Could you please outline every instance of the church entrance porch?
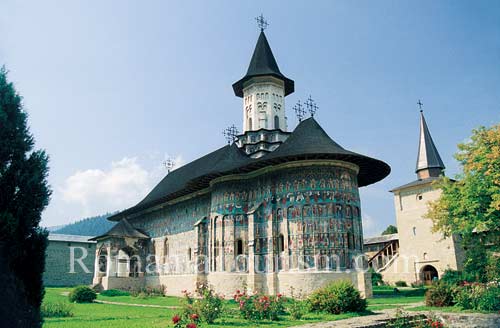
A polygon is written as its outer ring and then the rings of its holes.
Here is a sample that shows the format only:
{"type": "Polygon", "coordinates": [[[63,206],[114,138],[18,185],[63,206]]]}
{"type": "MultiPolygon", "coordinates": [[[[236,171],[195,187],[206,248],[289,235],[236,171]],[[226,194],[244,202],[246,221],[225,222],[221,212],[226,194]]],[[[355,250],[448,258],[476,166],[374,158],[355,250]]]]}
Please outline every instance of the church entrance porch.
{"type": "Polygon", "coordinates": [[[424,282],[425,285],[429,285],[432,284],[433,281],[438,279],[438,272],[435,267],[434,267],[431,265],[425,265],[421,270],[421,275],[420,273],[421,279],[421,281],[424,282]]]}

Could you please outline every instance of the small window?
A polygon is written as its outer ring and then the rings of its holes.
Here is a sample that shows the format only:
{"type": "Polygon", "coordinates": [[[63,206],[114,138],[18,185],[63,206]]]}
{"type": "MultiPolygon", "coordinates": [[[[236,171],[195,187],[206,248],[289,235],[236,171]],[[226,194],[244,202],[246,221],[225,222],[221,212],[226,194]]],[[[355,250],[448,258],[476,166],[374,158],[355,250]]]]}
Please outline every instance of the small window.
{"type": "Polygon", "coordinates": [[[192,252],[191,248],[188,248],[188,260],[191,261],[192,259],[192,252]]]}
{"type": "Polygon", "coordinates": [[[422,194],[418,194],[417,196],[417,200],[422,200],[423,199],[423,195],[422,194]]]}
{"type": "Polygon", "coordinates": [[[279,121],[279,117],[276,115],[274,118],[274,128],[276,129],[280,129],[279,121]]]}
{"type": "Polygon", "coordinates": [[[280,234],[279,236],[278,253],[280,253],[284,251],[284,238],[283,234],[280,234]]]}
{"type": "Polygon", "coordinates": [[[243,253],[243,243],[242,239],[238,239],[236,242],[236,255],[242,255],[243,253]]]}
{"type": "Polygon", "coordinates": [[[427,260],[427,253],[423,253],[423,259],[426,260],[427,260]]]}
{"type": "Polygon", "coordinates": [[[249,118],[248,121],[248,130],[252,130],[252,118],[249,118]]]}
{"type": "Polygon", "coordinates": [[[416,227],[413,227],[412,231],[413,229],[413,235],[416,236],[416,227]]]}

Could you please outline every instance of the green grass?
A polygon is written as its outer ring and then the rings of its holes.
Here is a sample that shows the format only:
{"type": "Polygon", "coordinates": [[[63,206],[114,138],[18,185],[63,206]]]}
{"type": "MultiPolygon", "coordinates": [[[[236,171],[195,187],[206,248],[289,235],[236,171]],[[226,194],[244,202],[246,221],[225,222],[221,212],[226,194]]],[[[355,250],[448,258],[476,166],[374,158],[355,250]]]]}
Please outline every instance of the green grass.
{"type": "Polygon", "coordinates": [[[159,305],[162,306],[180,306],[180,299],[177,297],[168,296],[162,297],[161,296],[155,297],[144,298],[128,296],[106,296],[98,295],[97,300],[116,302],[131,304],[159,305]]]}
{"type": "MultiPolygon", "coordinates": [[[[45,318],[44,328],[91,328],[95,327],[114,328],[171,327],[171,318],[179,310],[173,309],[157,308],[122,305],[93,303],[91,304],[73,304],[74,317],[58,318],[45,318]]],[[[350,313],[335,315],[320,313],[307,313],[302,320],[294,320],[288,315],[283,316],[281,321],[273,322],[268,321],[256,322],[249,322],[239,317],[236,303],[232,300],[226,301],[227,312],[223,318],[218,320],[215,325],[209,325],[214,328],[231,327],[288,327],[312,323],[345,319],[362,315],[369,315],[376,311],[397,307],[404,305],[423,301],[423,296],[404,296],[413,294],[410,287],[401,293],[393,294],[392,289],[376,287],[374,291],[375,298],[369,299],[367,312],[362,314],[350,313]]],[[[180,306],[182,298],[172,296],[143,298],[128,296],[103,296],[99,295],[97,299],[99,300],[131,304],[157,305],[164,306],[180,306]]],[[[60,294],[69,292],[72,288],[46,288],[45,302],[68,302],[68,297],[60,294]]]]}
{"type": "MultiPolygon", "coordinates": [[[[172,326],[171,318],[179,310],[171,309],[93,303],[91,304],[73,304],[74,317],[58,318],[46,318],[43,328],[112,328],[167,327],[172,326]]],[[[234,301],[227,301],[227,314],[210,327],[216,328],[229,327],[287,327],[319,322],[340,320],[358,316],[373,314],[369,311],[362,314],[350,313],[334,315],[319,313],[309,313],[301,320],[294,320],[288,315],[283,316],[281,321],[273,322],[268,321],[256,322],[250,322],[240,318],[234,301]]],[[[100,295],[97,299],[116,302],[154,305],[175,306],[180,305],[180,298],[174,297],[162,297],[140,298],[128,296],[105,297],[100,295]]],[[[60,294],[70,291],[70,288],[46,288],[45,302],[68,302],[68,297],[60,294]]]]}

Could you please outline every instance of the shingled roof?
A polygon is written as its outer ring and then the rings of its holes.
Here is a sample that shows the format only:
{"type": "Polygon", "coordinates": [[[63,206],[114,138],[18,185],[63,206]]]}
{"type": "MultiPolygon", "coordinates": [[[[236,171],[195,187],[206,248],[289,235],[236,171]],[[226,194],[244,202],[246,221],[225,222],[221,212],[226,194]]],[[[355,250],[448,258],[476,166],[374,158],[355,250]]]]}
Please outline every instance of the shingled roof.
{"type": "Polygon", "coordinates": [[[110,237],[118,237],[122,238],[125,237],[141,239],[149,239],[150,237],[146,234],[144,232],[140,231],[132,226],[126,219],[122,219],[112,228],[104,234],[90,239],[88,240],[98,240],[110,237]]]}
{"type": "Polygon", "coordinates": [[[445,166],[435,145],[426,122],[423,112],[421,110],[420,125],[420,129],[419,148],[416,166],[416,171],[417,173],[422,170],[430,169],[434,168],[444,170],[445,166]]]}
{"type": "Polygon", "coordinates": [[[263,31],[261,31],[253,54],[246,74],[242,79],[233,84],[233,89],[236,96],[243,97],[243,93],[244,83],[253,77],[262,76],[273,76],[284,81],[285,87],[285,96],[294,92],[294,81],[284,76],[280,71],[278,65],[265,35],[263,31]]]}
{"type": "Polygon", "coordinates": [[[253,159],[249,157],[233,143],[206,155],[171,172],[140,202],[135,206],[113,216],[108,219],[115,221],[141,210],[152,207],[188,194],[208,187],[211,180],[221,176],[233,174],[250,172],[267,166],[300,160],[315,159],[333,159],[352,163],[359,166],[358,183],[360,187],[374,183],[386,177],[390,172],[390,167],[384,162],[346,150],[330,138],[313,117],[300,123],[284,143],[280,145],[278,149],[258,159],[253,159]]]}

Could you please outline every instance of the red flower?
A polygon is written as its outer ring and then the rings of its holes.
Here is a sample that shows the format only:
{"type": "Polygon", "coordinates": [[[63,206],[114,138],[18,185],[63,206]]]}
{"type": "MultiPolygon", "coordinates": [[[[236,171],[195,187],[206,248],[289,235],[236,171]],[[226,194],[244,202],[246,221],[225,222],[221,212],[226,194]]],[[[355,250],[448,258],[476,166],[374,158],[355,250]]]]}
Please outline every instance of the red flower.
{"type": "Polygon", "coordinates": [[[180,315],[174,315],[172,318],[172,322],[175,324],[176,324],[182,319],[178,316],[180,315]]]}
{"type": "Polygon", "coordinates": [[[199,319],[199,315],[195,313],[194,313],[190,315],[191,320],[196,321],[199,319]]]}
{"type": "Polygon", "coordinates": [[[194,323],[190,323],[186,325],[186,328],[195,328],[198,326],[194,323]]]}

